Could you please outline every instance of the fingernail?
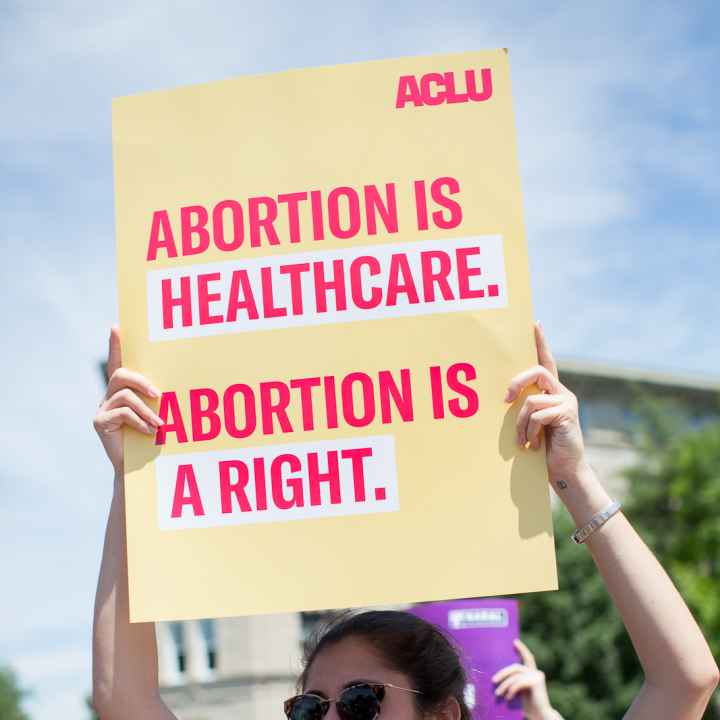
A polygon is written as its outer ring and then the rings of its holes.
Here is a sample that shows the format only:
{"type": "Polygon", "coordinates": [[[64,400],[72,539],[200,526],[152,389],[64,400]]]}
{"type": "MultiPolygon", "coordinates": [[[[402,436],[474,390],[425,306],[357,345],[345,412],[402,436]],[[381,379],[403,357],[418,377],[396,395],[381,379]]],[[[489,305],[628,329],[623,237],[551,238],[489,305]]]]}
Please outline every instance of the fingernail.
{"type": "Polygon", "coordinates": [[[159,416],[155,416],[155,420],[158,427],[164,425],[164,421],[159,416]]]}
{"type": "Polygon", "coordinates": [[[506,393],[504,400],[505,402],[509,402],[511,400],[512,396],[512,389],[509,388],[506,393]]]}
{"type": "Polygon", "coordinates": [[[151,396],[157,398],[161,396],[161,392],[154,386],[150,386],[149,388],[149,392],[151,396]]]}
{"type": "Polygon", "coordinates": [[[146,424],[144,428],[143,429],[146,434],[154,434],[155,430],[148,425],[146,424]]]}

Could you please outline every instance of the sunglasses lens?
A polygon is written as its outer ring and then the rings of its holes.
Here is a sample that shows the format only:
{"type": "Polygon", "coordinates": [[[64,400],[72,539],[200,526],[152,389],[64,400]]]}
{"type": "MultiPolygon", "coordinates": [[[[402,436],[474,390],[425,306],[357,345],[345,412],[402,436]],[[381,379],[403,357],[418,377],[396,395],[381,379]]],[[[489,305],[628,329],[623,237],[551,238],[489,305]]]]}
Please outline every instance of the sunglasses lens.
{"type": "Polygon", "coordinates": [[[380,709],[380,700],[373,688],[369,686],[362,685],[349,688],[343,692],[337,703],[337,707],[338,713],[342,720],[375,720],[379,713],[380,709]]]}
{"type": "Polygon", "coordinates": [[[320,698],[310,695],[305,696],[301,696],[293,702],[292,707],[288,716],[289,720],[322,720],[325,714],[327,702],[323,702],[320,698]]]}

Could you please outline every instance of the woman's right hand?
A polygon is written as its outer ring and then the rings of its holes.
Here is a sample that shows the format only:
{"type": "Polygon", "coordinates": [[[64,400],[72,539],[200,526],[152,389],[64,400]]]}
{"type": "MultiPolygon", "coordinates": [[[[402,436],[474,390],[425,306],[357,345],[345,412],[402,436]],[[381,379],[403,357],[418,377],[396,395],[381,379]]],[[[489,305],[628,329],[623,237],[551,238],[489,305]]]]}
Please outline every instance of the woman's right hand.
{"type": "Polygon", "coordinates": [[[108,381],[107,390],[95,416],[93,423],[116,473],[123,473],[123,448],[122,429],[125,425],[146,434],[152,435],[164,422],[146,403],[141,396],[157,399],[161,394],[147,378],[140,374],[122,367],[120,332],[118,326],[113,326],[110,332],[107,372],[108,381]]]}

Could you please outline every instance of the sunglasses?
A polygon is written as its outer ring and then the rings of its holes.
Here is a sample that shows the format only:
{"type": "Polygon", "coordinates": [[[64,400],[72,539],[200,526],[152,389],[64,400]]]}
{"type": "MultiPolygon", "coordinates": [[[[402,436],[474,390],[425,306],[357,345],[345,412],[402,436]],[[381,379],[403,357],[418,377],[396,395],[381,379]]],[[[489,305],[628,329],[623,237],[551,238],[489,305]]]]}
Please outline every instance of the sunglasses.
{"type": "Polygon", "coordinates": [[[387,683],[359,683],[344,689],[337,698],[328,699],[312,693],[305,693],[286,700],[284,704],[284,711],[288,720],[321,720],[328,712],[332,702],[336,703],[337,712],[341,720],[376,720],[380,714],[381,704],[385,696],[386,687],[422,695],[421,691],[401,687],[387,683]]]}

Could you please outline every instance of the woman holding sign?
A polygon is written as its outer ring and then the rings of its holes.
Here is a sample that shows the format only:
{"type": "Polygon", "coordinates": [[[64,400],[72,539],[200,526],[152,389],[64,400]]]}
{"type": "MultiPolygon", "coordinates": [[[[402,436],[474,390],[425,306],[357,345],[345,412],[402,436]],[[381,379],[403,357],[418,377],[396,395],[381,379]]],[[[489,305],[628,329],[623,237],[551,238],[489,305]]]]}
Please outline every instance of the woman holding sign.
{"type": "MultiPolygon", "coordinates": [[[[540,327],[535,330],[539,364],[512,378],[505,400],[513,404],[525,389],[535,384],[542,392],[525,397],[517,418],[517,444],[538,450],[545,434],[549,480],[577,524],[576,541],[587,545],[629,633],[645,675],[645,682],[625,717],[634,720],[692,720],[701,717],[718,680],[718,668],[695,621],[666,573],[604,490],[586,460],[576,398],[559,380],[556,366],[540,327]]],[[[333,626],[309,652],[299,683],[301,693],[284,703],[288,720],[374,720],[380,715],[391,720],[470,720],[470,713],[463,699],[465,679],[457,652],[437,629],[417,617],[401,612],[367,612],[346,618],[333,626]]],[[[93,422],[116,473],[96,599],[93,646],[93,704],[103,720],[172,720],[174,716],[159,696],[155,633],[153,623],[129,624],[123,485],[122,426],[152,435],[162,422],[142,398],[158,398],[158,392],[146,377],[122,367],[119,332],[116,327],[111,331],[108,367],[109,385],[93,422]]],[[[519,648],[525,664],[506,668],[494,678],[500,694],[510,697],[521,692],[527,698],[526,713],[534,720],[559,718],[548,703],[542,676],[533,666],[532,656],[524,646],[519,648]]]]}

